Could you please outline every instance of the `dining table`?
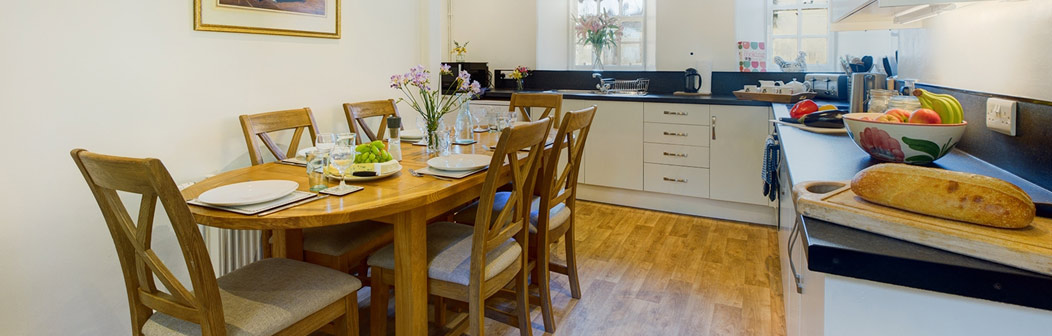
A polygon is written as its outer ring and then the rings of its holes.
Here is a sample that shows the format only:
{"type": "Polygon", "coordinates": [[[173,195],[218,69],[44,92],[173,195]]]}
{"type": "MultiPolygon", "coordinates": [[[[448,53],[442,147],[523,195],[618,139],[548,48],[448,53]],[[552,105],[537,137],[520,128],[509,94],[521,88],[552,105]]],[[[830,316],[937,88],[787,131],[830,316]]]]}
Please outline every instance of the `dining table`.
{"type": "MultiPolygon", "coordinates": [[[[438,155],[426,153],[425,147],[403,141],[400,146],[402,154],[401,171],[390,177],[369,181],[347,182],[365,189],[343,196],[331,196],[264,216],[239,214],[207,207],[190,205],[191,212],[199,224],[217,228],[247,230],[272,230],[272,256],[303,260],[302,229],[371,220],[393,225],[394,241],[396,305],[395,335],[427,335],[427,284],[428,270],[426,230],[429,222],[442,218],[453,211],[479,197],[486,175],[484,171],[459,179],[441,179],[427,175],[417,177],[408,173],[407,169],[421,169],[427,167],[427,160],[438,155]]],[[[299,183],[298,190],[309,191],[308,180],[304,167],[280,163],[266,163],[229,171],[210,177],[183,190],[184,199],[191,200],[210,189],[234,183],[263,180],[291,180],[299,183]]],[[[499,132],[489,133],[474,133],[476,143],[465,145],[454,144],[449,147],[451,153],[492,155],[499,132]]],[[[506,164],[501,168],[503,178],[510,180],[510,168],[506,164]]],[[[329,179],[329,185],[335,185],[339,181],[329,179]]]]}

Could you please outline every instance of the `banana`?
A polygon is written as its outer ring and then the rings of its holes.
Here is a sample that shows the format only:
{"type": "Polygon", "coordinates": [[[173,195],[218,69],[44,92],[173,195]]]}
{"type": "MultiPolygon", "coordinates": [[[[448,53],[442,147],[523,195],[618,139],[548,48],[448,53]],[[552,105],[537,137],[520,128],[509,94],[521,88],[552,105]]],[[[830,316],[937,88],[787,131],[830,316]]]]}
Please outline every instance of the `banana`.
{"type": "Polygon", "coordinates": [[[937,94],[921,89],[917,89],[913,93],[921,103],[922,107],[934,110],[940,117],[943,124],[956,124],[963,122],[963,109],[959,102],[953,96],[942,94],[937,94]]]}
{"type": "Polygon", "coordinates": [[[963,108],[955,97],[947,94],[932,94],[935,98],[944,102],[948,105],[952,113],[951,114],[952,118],[947,123],[959,123],[963,121],[963,108]]]}

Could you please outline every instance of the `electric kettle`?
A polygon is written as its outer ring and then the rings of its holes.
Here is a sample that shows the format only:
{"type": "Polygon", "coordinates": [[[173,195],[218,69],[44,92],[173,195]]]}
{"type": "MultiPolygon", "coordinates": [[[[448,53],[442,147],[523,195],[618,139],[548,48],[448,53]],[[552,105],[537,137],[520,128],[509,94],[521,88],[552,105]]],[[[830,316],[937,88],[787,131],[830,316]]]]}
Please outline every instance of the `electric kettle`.
{"type": "Polygon", "coordinates": [[[688,93],[697,93],[700,89],[702,85],[702,77],[695,68],[689,68],[685,70],[685,87],[684,91],[688,93]]]}

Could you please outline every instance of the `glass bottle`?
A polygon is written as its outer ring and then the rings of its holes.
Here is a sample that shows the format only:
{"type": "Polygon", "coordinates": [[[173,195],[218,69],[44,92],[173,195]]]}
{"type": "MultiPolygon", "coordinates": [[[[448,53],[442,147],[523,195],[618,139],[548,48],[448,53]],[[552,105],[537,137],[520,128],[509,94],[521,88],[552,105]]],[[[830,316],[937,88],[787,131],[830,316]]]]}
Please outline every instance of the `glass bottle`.
{"type": "Polygon", "coordinates": [[[388,136],[388,152],[394,160],[401,161],[402,159],[400,144],[400,139],[401,119],[398,117],[392,116],[387,118],[388,136]]]}
{"type": "Polygon", "coordinates": [[[474,129],[473,118],[470,111],[470,100],[466,98],[460,98],[465,100],[461,106],[457,116],[454,129],[455,133],[455,143],[464,144],[472,143],[474,140],[473,127],[474,129]]]}

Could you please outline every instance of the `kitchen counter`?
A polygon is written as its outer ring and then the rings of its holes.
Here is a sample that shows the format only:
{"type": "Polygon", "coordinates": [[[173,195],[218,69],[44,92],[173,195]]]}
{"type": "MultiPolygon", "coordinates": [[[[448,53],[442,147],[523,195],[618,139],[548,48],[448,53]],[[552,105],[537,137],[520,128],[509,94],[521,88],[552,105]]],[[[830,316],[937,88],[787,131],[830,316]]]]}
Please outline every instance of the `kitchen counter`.
{"type": "MultiPolygon", "coordinates": [[[[647,102],[669,103],[692,104],[725,105],[750,106],[769,106],[772,104],[768,102],[745,100],[739,100],[735,96],[731,95],[689,96],[666,94],[629,95],[607,94],[575,93],[562,93],[564,99],[598,100],[603,101],[624,101],[647,102]]],[[[499,100],[509,100],[512,94],[519,91],[494,89],[496,90],[489,90],[483,97],[483,99],[499,100]]],[[[549,91],[520,91],[526,93],[553,93],[549,91]]]]}
{"type": "MultiPolygon", "coordinates": [[[[926,290],[994,301],[1052,311],[1052,277],[875,234],[803,216],[801,236],[804,244],[808,269],[818,272],[926,290]]],[[[850,180],[859,170],[880,163],[872,160],[845,135],[822,135],[780,125],[777,128],[780,138],[787,171],[791,184],[813,180],[850,180]]],[[[955,150],[935,163],[937,167],[998,177],[1022,187],[1036,201],[1052,201],[1052,193],[959,150],[955,150]]],[[[788,117],[788,105],[772,104],[775,117],[788,117]]]]}

